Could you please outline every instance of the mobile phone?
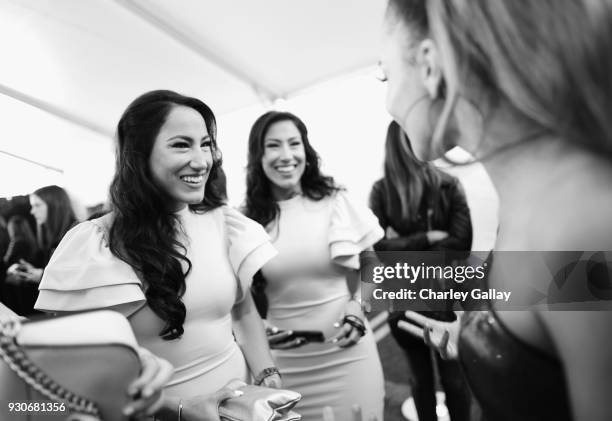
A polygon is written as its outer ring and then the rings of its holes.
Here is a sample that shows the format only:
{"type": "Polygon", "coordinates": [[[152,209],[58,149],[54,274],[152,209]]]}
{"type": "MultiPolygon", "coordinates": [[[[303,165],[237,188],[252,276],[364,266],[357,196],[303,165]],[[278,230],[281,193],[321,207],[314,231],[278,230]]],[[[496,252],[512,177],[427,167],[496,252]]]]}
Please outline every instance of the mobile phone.
{"type": "Polygon", "coordinates": [[[325,340],[324,336],[322,331],[308,330],[293,330],[292,338],[303,338],[310,342],[324,342],[325,340]]]}

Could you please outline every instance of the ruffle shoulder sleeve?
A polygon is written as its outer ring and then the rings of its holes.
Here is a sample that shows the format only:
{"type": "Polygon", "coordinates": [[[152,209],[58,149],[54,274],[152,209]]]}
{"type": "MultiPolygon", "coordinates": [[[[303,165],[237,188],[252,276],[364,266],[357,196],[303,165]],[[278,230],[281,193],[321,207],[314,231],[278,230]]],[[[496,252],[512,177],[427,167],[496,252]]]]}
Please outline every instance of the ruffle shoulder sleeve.
{"type": "Polygon", "coordinates": [[[226,224],[229,247],[229,256],[230,262],[239,281],[238,302],[241,301],[249,290],[253,277],[257,271],[261,269],[265,263],[277,255],[277,250],[272,246],[269,236],[261,225],[243,215],[237,210],[228,206],[224,206],[223,211],[226,224]]]}
{"type": "Polygon", "coordinates": [[[340,191],[335,194],[332,209],[329,233],[329,241],[330,255],[333,262],[341,266],[351,269],[359,269],[359,253],[370,247],[384,236],[384,232],[380,226],[376,217],[368,207],[356,205],[346,192],[340,191]]]}
{"type": "Polygon", "coordinates": [[[44,271],[39,288],[39,295],[35,308],[39,310],[54,312],[89,310],[129,304],[120,308],[128,314],[143,306],[145,299],[142,284],[131,266],[114,256],[108,247],[107,234],[110,223],[110,214],[96,220],[83,222],[67,232],[56,249],[44,271]]]}

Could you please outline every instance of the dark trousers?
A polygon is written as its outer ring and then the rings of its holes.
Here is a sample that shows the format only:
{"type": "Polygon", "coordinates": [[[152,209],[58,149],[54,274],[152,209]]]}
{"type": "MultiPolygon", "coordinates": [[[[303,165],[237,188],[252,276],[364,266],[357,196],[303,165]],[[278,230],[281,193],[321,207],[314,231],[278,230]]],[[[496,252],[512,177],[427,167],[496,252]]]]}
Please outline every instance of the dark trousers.
{"type": "MultiPolygon", "coordinates": [[[[393,336],[398,344],[403,350],[408,360],[412,370],[411,386],[419,421],[437,421],[434,373],[431,350],[422,340],[398,328],[397,324],[400,319],[399,314],[392,314],[388,321],[393,336]]],[[[458,361],[444,361],[436,354],[437,364],[439,368],[440,378],[446,397],[446,403],[452,421],[470,421],[470,413],[471,394],[460,367],[458,361]]]]}

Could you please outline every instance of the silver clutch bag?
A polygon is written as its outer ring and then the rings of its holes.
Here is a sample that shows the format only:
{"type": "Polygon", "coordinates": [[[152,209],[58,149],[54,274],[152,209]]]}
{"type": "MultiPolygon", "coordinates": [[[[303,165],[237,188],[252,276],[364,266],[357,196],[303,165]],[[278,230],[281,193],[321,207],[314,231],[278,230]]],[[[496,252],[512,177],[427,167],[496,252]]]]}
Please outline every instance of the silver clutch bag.
{"type": "Polygon", "coordinates": [[[302,399],[300,394],[290,390],[269,388],[260,386],[250,385],[246,385],[236,389],[243,392],[242,396],[237,396],[229,399],[222,402],[219,408],[219,414],[222,421],[297,421],[301,419],[300,415],[291,409],[302,399]]]}

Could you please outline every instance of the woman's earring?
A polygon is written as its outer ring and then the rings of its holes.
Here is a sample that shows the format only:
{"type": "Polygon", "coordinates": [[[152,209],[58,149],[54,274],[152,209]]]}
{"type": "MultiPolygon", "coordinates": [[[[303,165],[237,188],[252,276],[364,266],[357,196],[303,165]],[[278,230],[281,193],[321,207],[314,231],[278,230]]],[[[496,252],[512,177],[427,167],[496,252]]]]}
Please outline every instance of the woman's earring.
{"type": "Polygon", "coordinates": [[[440,77],[440,75],[432,75],[433,70],[430,68],[426,69],[427,75],[425,79],[425,87],[428,92],[430,97],[432,100],[439,99],[444,99],[446,95],[446,88],[444,78],[440,77]]]}
{"type": "Polygon", "coordinates": [[[446,99],[447,91],[446,81],[444,77],[443,76],[439,85],[438,94],[440,99],[446,99]]]}

